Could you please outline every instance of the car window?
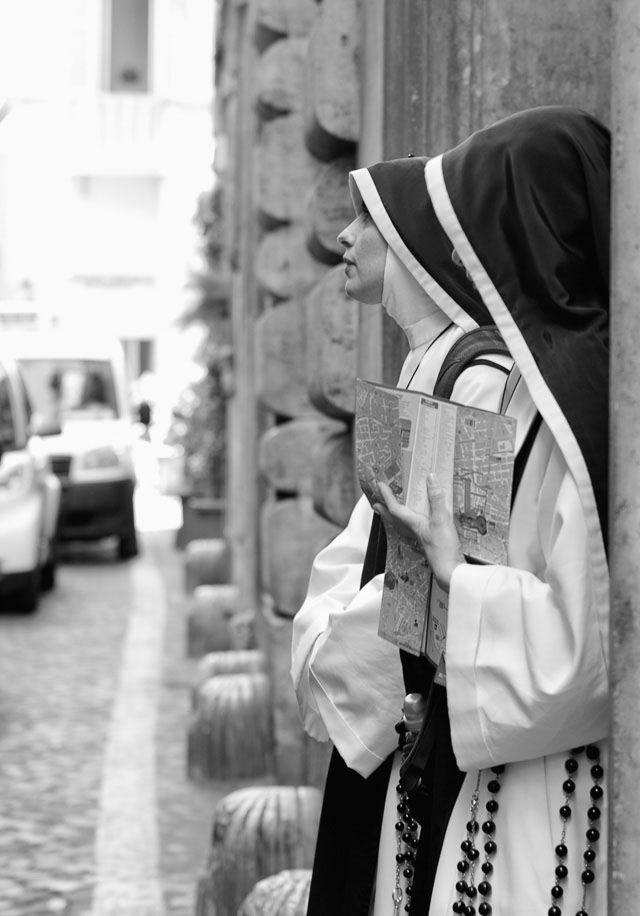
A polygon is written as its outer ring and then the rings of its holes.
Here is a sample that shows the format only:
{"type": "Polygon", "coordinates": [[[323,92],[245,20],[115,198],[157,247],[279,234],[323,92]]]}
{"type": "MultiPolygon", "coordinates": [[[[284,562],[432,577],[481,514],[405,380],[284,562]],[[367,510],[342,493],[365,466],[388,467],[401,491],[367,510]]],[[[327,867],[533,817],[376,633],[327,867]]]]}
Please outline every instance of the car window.
{"type": "Polygon", "coordinates": [[[43,359],[20,359],[20,364],[33,412],[41,424],[62,426],[66,420],[115,418],[118,414],[117,403],[111,365],[107,360],[57,359],[47,358],[43,359]]]}
{"type": "Polygon", "coordinates": [[[0,376],[0,452],[7,450],[17,448],[15,423],[8,381],[6,376],[0,376]]]}

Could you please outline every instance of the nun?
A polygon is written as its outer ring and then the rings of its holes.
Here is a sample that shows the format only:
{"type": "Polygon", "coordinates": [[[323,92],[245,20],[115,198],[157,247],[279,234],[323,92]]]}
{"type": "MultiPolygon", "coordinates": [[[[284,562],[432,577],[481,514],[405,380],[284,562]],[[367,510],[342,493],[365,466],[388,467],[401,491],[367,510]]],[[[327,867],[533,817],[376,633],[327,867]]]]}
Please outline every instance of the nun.
{"type": "Polygon", "coordinates": [[[451,512],[437,479],[429,481],[429,513],[423,517],[398,504],[385,486],[375,516],[364,499],[357,504],[346,530],[316,557],[305,602],[293,622],[292,675],[305,729],[315,738],[333,742],[310,893],[309,916],[324,914],[478,914],[504,913],[594,916],[606,914],[606,739],[608,728],[607,454],[610,136],[596,119],[577,109],[556,106],[523,111],[480,131],[441,157],[396,160],[353,172],[349,180],[357,219],[338,236],[345,249],[346,292],[364,303],[380,302],[405,331],[410,349],[397,384],[430,393],[449,350],[464,333],[495,323],[509,351],[473,361],[453,386],[452,400],[496,411],[502,406],[517,421],[516,446],[519,482],[512,506],[507,564],[500,566],[469,564],[463,556],[451,512]],[[435,681],[431,663],[399,652],[376,635],[384,568],[384,527],[416,539],[448,601],[445,684],[435,681]],[[430,711],[421,729],[428,748],[419,782],[419,805],[399,777],[398,724],[405,693],[420,693],[430,711]]]}

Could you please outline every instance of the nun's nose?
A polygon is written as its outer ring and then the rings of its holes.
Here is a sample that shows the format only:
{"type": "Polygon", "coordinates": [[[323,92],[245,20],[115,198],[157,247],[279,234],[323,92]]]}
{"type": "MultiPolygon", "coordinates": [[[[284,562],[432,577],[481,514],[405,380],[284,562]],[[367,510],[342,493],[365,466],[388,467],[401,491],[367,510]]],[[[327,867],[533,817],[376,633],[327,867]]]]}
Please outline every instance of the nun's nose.
{"type": "Polygon", "coordinates": [[[350,247],[353,243],[353,234],[351,230],[353,225],[353,222],[341,230],[337,237],[337,240],[339,244],[346,248],[350,247]]]}

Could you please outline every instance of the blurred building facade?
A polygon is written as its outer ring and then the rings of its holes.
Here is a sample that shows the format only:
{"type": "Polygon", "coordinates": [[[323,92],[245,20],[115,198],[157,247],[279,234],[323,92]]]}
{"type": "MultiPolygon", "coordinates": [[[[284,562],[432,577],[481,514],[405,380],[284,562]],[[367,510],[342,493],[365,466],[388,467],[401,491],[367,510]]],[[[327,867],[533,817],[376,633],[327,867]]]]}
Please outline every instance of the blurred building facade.
{"type": "Polygon", "coordinates": [[[198,195],[210,185],[213,150],[211,117],[213,8],[208,0],[23,0],[0,0],[0,96],[6,101],[0,135],[0,297],[4,322],[28,321],[35,312],[44,320],[113,333],[124,342],[131,377],[183,362],[173,322],[188,302],[185,283],[195,246],[193,221],[198,195]]]}

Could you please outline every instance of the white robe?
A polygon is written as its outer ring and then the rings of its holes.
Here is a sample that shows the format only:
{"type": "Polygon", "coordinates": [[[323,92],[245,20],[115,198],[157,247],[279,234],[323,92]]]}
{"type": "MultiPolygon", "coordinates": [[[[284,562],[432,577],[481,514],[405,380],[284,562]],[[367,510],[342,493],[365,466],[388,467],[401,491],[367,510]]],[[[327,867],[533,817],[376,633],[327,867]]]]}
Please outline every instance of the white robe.
{"type": "MultiPolygon", "coordinates": [[[[608,717],[607,608],[597,604],[590,569],[586,529],[576,487],[557,446],[543,424],[530,456],[512,514],[508,567],[459,566],[452,577],[447,642],[447,695],[454,751],[460,769],[468,773],[448,826],[434,887],[429,916],[446,916],[456,898],[457,865],[478,769],[506,762],[496,823],[492,905],[495,913],[525,916],[548,912],[557,862],[554,851],[563,830],[558,810],[564,801],[562,786],[567,749],[606,737],[608,717]]],[[[364,497],[355,508],[347,528],[315,559],[306,600],[293,622],[292,675],[305,729],[318,740],[331,739],[346,763],[366,777],[395,749],[404,690],[397,649],[376,635],[383,576],[358,589],[372,514],[364,497]]],[[[569,877],[563,881],[562,913],[574,914],[582,904],[581,882],[590,772],[582,754],[567,835],[569,877]]],[[[497,411],[506,377],[489,367],[473,367],[460,376],[451,399],[497,411]]],[[[606,916],[606,806],[603,802],[594,883],[587,892],[585,908],[591,916],[606,916]]],[[[444,337],[441,348],[434,346],[424,359],[410,387],[431,392],[434,374],[451,342],[444,337]]],[[[536,411],[522,381],[507,412],[518,420],[518,448],[536,411]]],[[[379,867],[378,886],[396,867],[386,851],[379,867]]],[[[480,820],[487,799],[485,774],[482,781],[480,820]]],[[[383,833],[393,827],[385,817],[383,833]]]]}

